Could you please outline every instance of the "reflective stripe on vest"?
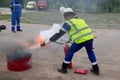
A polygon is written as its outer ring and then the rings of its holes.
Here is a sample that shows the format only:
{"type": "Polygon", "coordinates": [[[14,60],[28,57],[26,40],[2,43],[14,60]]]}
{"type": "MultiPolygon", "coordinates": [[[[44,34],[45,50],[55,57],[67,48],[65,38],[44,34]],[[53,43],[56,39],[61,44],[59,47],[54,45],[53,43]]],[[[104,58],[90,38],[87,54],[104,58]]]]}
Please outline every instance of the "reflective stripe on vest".
{"type": "Polygon", "coordinates": [[[88,32],[90,33],[87,33],[78,37],[79,38],[74,39],[74,41],[72,42],[74,42],[79,39],[81,38],[89,35],[93,33],[92,32],[88,32]]]}
{"type": "MultiPolygon", "coordinates": [[[[93,35],[91,29],[87,26],[86,27],[82,26],[82,28],[78,29],[78,27],[76,27],[76,25],[74,24],[74,22],[72,22],[72,20],[69,21],[67,21],[68,24],[70,24],[70,27],[73,27],[75,29],[75,31],[71,33],[69,33],[70,39],[72,39],[73,42],[75,42],[75,43],[81,43],[91,39],[93,39],[93,35]],[[86,31],[83,34],[82,31],[86,31]],[[79,33],[81,34],[79,35],[79,33]],[[75,36],[77,36],[75,37],[75,36]],[[80,33],[81,32],[81,33],[80,33]],[[81,33],[82,33],[82,34],[81,33]],[[74,36],[74,37],[73,37],[74,36]],[[85,38],[86,37],[86,38],[85,38]]],[[[83,24],[83,25],[87,25],[87,24],[83,24]]]]}
{"type": "Polygon", "coordinates": [[[76,31],[75,33],[71,34],[70,38],[74,35],[81,31],[82,31],[89,28],[90,27],[86,27],[79,29],[77,29],[77,28],[73,23],[72,21],[69,21],[72,25],[76,31]]]}

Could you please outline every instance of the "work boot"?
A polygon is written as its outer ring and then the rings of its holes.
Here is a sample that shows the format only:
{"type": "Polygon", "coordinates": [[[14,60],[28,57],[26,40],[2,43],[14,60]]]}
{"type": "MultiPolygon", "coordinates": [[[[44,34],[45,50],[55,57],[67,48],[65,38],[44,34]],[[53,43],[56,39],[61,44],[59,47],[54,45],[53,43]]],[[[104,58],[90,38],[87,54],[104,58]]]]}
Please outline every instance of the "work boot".
{"type": "Polygon", "coordinates": [[[20,30],[18,30],[16,31],[22,32],[21,28],[20,30]]]}
{"type": "Polygon", "coordinates": [[[20,28],[20,25],[17,25],[17,31],[23,32],[22,31],[20,28]]]}
{"type": "Polygon", "coordinates": [[[92,69],[90,69],[92,73],[94,73],[96,75],[100,75],[98,64],[94,65],[92,65],[92,69]]]}
{"type": "Polygon", "coordinates": [[[16,27],[12,26],[11,31],[14,33],[16,33],[15,28],[16,27]]]}
{"type": "Polygon", "coordinates": [[[16,33],[16,31],[11,31],[14,33],[16,33]]]}
{"type": "Polygon", "coordinates": [[[70,65],[63,62],[62,67],[63,68],[58,68],[57,71],[61,73],[66,74],[67,72],[67,67],[70,65]]]}
{"type": "Polygon", "coordinates": [[[60,68],[56,70],[59,72],[65,74],[67,74],[67,69],[60,68]]]}

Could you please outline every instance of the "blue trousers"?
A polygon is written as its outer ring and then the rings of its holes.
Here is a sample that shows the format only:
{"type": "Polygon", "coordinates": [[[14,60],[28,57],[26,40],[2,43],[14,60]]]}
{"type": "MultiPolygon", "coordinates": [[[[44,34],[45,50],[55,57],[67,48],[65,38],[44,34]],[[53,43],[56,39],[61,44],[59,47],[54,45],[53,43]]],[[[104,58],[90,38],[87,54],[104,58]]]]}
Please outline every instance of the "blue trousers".
{"type": "Polygon", "coordinates": [[[11,30],[14,31],[16,26],[17,30],[20,30],[20,19],[21,13],[12,12],[12,24],[11,22],[12,27],[11,30]]]}
{"type": "Polygon", "coordinates": [[[73,57],[74,53],[81,49],[82,47],[86,47],[85,48],[87,52],[88,57],[91,63],[96,63],[96,57],[92,48],[93,46],[93,39],[88,41],[87,41],[83,43],[78,44],[72,43],[72,44],[68,50],[68,52],[66,54],[64,61],[66,63],[70,63],[73,57]]]}

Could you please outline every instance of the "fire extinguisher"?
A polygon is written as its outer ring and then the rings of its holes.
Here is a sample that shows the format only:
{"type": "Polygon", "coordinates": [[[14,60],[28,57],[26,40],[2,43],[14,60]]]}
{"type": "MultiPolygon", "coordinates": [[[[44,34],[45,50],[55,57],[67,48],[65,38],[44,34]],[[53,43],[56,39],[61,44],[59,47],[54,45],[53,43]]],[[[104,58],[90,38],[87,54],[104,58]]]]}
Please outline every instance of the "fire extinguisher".
{"type": "MultiPolygon", "coordinates": [[[[67,42],[66,41],[63,47],[64,49],[64,54],[66,55],[67,52],[69,48],[69,46],[67,42]]],[[[68,67],[68,69],[72,69],[73,65],[72,66],[72,61],[71,61],[68,67]]]]}

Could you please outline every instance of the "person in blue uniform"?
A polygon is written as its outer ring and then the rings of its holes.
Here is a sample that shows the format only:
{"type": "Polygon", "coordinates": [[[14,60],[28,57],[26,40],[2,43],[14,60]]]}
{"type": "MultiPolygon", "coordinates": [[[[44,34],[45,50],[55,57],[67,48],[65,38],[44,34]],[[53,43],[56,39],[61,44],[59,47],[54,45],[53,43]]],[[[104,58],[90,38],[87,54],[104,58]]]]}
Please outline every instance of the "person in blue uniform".
{"type": "Polygon", "coordinates": [[[11,31],[15,33],[16,31],[20,31],[21,33],[22,29],[21,31],[20,20],[22,10],[22,6],[20,2],[20,0],[10,0],[10,7],[12,15],[11,16],[12,21],[11,24],[11,31]]]}

